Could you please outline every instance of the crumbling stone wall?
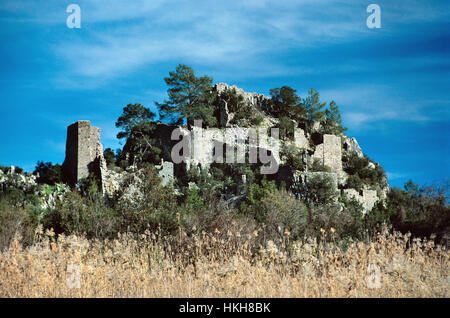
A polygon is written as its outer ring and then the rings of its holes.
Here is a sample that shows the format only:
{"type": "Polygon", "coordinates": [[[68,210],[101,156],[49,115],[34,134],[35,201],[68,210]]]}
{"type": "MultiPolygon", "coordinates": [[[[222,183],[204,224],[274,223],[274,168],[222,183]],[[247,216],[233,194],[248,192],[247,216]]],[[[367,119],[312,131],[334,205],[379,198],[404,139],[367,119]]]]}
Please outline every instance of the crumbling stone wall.
{"type": "Polygon", "coordinates": [[[103,157],[103,147],[100,141],[100,128],[92,126],[88,120],[81,120],[70,125],[67,130],[66,153],[66,157],[62,166],[63,180],[69,184],[74,185],[83,178],[86,178],[91,171],[96,174],[101,180],[102,170],[106,170],[106,163],[103,157]]]}
{"type": "Polygon", "coordinates": [[[316,146],[316,149],[312,157],[314,159],[316,158],[320,160],[320,163],[327,166],[331,168],[332,172],[339,174],[343,173],[342,172],[342,161],[341,140],[339,136],[325,134],[323,137],[323,143],[316,146]]]}
{"type": "Polygon", "coordinates": [[[366,189],[362,190],[359,192],[354,189],[343,189],[344,193],[348,196],[347,197],[356,199],[362,206],[363,208],[363,213],[365,213],[370,212],[376,203],[379,199],[376,190],[372,190],[366,189]]]}
{"type": "Polygon", "coordinates": [[[342,160],[341,145],[341,141],[340,137],[333,135],[324,135],[324,165],[329,166],[334,172],[339,173],[342,171],[342,160]]]}
{"type": "Polygon", "coordinates": [[[161,177],[162,181],[161,183],[163,187],[173,182],[174,178],[174,164],[171,162],[166,161],[162,160],[161,165],[157,165],[156,168],[159,169],[158,174],[161,177]]]}
{"type": "Polygon", "coordinates": [[[266,163],[277,166],[281,163],[279,149],[280,148],[279,139],[274,137],[267,132],[265,128],[259,128],[250,133],[250,128],[230,127],[225,130],[214,128],[203,129],[201,126],[193,126],[191,132],[185,131],[189,138],[189,144],[191,151],[190,156],[185,157],[186,168],[195,167],[208,168],[214,162],[227,163],[255,163],[259,162],[266,163]],[[262,162],[261,153],[266,153],[270,152],[264,162],[262,162]],[[253,155],[255,161],[251,162],[250,156],[250,151],[253,155]]]}
{"type": "MultiPolygon", "coordinates": [[[[222,129],[203,129],[195,124],[191,131],[185,128],[171,125],[159,124],[154,132],[155,140],[160,140],[156,146],[162,149],[162,163],[157,167],[164,184],[170,183],[173,178],[184,175],[189,167],[198,167],[207,168],[218,158],[222,158],[225,163],[229,156],[235,157],[237,162],[249,162],[250,138],[249,128],[231,127],[229,124],[234,115],[229,110],[224,100],[219,106],[219,117],[222,129]],[[181,136],[186,137],[189,151],[183,151],[184,163],[172,163],[172,151],[179,141],[170,139],[175,128],[180,128],[181,136]]],[[[320,172],[309,172],[306,167],[305,174],[296,181],[296,177],[289,167],[283,167],[280,160],[279,151],[283,141],[273,137],[271,132],[261,130],[277,127],[278,120],[270,115],[265,114],[263,121],[259,126],[256,152],[260,164],[260,150],[270,151],[271,160],[282,167],[279,172],[276,168],[277,180],[287,182],[296,182],[303,178],[303,183],[310,177],[319,173],[328,174],[332,180],[333,187],[337,192],[338,186],[342,189],[346,182],[347,176],[342,167],[342,152],[355,152],[360,156],[364,156],[355,138],[342,137],[343,141],[341,147],[341,136],[322,133],[320,122],[310,121],[295,130],[293,144],[298,148],[305,149],[301,152],[302,162],[310,164],[315,158],[319,159],[321,164],[330,167],[332,173],[320,172]]],[[[106,170],[106,165],[103,155],[103,147],[100,142],[100,128],[91,126],[89,121],[78,121],[68,127],[66,150],[66,156],[63,166],[63,178],[70,184],[74,184],[92,172],[96,173],[102,181],[102,188],[104,193],[112,193],[121,187],[121,174],[106,170]]],[[[222,83],[214,85],[213,89],[220,93],[233,88],[256,111],[266,111],[270,105],[270,97],[254,93],[248,93],[237,87],[222,83]]],[[[355,198],[362,203],[365,212],[370,211],[379,198],[374,190],[364,190],[360,193],[353,189],[346,189],[342,193],[355,198]]],[[[135,165],[128,141],[124,147],[124,153],[131,156],[128,164],[135,165]]],[[[385,197],[386,190],[382,187],[381,200],[385,197]]]]}
{"type": "Polygon", "coordinates": [[[305,135],[305,133],[303,129],[299,128],[295,128],[294,133],[295,146],[298,148],[309,148],[309,142],[305,135]]]}

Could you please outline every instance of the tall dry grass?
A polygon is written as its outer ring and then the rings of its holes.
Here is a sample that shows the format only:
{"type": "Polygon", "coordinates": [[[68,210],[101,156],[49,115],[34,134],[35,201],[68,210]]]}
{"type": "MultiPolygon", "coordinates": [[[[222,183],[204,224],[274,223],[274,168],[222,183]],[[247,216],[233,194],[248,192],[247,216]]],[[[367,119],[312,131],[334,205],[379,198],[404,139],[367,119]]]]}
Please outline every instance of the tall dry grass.
{"type": "Polygon", "coordinates": [[[336,247],[335,243],[299,242],[284,242],[277,245],[269,240],[264,248],[251,245],[253,237],[235,239],[239,234],[227,233],[226,238],[217,231],[214,235],[203,233],[189,237],[181,231],[177,237],[160,239],[150,233],[134,238],[130,235],[120,235],[116,240],[96,241],[74,236],[67,237],[62,235],[56,238],[52,232],[38,233],[35,244],[23,249],[19,239],[15,239],[9,248],[0,254],[0,297],[449,297],[449,283],[448,271],[449,252],[427,241],[413,240],[403,235],[380,235],[374,243],[353,243],[345,250],[336,247]],[[73,264],[80,267],[80,288],[69,288],[74,276],[68,269],[73,264]],[[285,244],[291,248],[283,248],[285,244]]]}

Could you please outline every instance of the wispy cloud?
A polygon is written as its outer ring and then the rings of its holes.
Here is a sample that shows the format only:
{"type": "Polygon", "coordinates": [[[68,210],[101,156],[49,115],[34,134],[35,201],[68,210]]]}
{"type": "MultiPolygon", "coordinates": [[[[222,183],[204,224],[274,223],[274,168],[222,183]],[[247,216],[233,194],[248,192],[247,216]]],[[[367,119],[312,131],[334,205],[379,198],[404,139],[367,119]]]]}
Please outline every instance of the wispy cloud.
{"type": "Polygon", "coordinates": [[[341,108],[345,124],[355,130],[364,129],[371,129],[369,124],[379,121],[391,121],[389,120],[416,122],[424,122],[432,120],[441,120],[450,116],[450,102],[445,100],[430,97],[427,93],[418,98],[417,95],[413,96],[409,92],[401,93],[393,87],[387,85],[375,84],[354,84],[337,87],[321,91],[321,96],[323,100],[328,101],[334,100],[341,108]]]}
{"type": "MultiPolygon", "coordinates": [[[[79,0],[82,11],[82,36],[77,36],[77,30],[73,30],[69,41],[66,35],[52,45],[53,53],[68,66],[58,78],[57,82],[75,84],[69,79],[81,77],[98,85],[107,85],[107,79],[112,79],[142,68],[166,61],[182,60],[207,65],[246,65],[247,70],[257,66],[262,67],[261,63],[272,64],[273,60],[260,56],[270,56],[275,51],[292,48],[306,48],[353,40],[370,34],[365,25],[365,2],[353,2],[322,0],[290,1],[205,1],[145,0],[131,1],[110,0],[88,1],[79,0]]],[[[17,19],[29,18],[32,23],[60,24],[63,29],[66,16],[64,5],[59,1],[54,0],[43,3],[39,1],[3,1],[0,10],[14,13],[17,19]]],[[[408,23],[447,15],[436,9],[431,3],[416,2],[389,4],[389,9],[382,13],[389,21],[408,23]]],[[[265,70],[272,71],[267,64],[265,70]]]]}
{"type": "Polygon", "coordinates": [[[391,181],[401,179],[408,178],[406,177],[411,176],[411,173],[404,173],[390,172],[386,172],[387,177],[389,181],[391,181]]]}

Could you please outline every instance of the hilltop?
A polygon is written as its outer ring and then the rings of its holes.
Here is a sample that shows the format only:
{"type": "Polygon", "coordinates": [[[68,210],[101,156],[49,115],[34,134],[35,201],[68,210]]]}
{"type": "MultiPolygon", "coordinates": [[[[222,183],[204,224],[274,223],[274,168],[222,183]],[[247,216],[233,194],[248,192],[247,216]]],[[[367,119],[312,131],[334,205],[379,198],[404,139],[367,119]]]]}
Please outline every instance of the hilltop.
{"type": "MultiPolygon", "coordinates": [[[[164,79],[168,86],[168,99],[157,103],[158,116],[142,104],[127,104],[115,125],[120,129],[117,137],[125,142],[122,150],[103,149],[100,129],[91,125],[90,120],[79,120],[67,128],[66,158],[63,165],[39,162],[33,174],[25,174],[13,167],[0,169],[1,201],[22,211],[19,219],[30,228],[21,232],[30,239],[36,227],[52,228],[58,233],[83,233],[90,237],[114,237],[119,232],[143,233],[148,230],[171,236],[181,228],[190,233],[202,230],[208,232],[227,230],[250,235],[253,231],[262,232],[264,238],[277,242],[288,234],[291,240],[322,237],[322,232],[332,230],[334,238],[341,242],[352,240],[371,240],[380,231],[394,229],[420,236],[434,236],[436,242],[448,243],[448,206],[443,189],[420,188],[411,182],[404,186],[406,190],[390,189],[382,166],[365,155],[355,137],[346,136],[337,104],[321,102],[318,92],[311,88],[305,97],[300,97],[295,89],[285,86],[270,90],[270,96],[246,92],[240,88],[223,83],[214,84],[209,76],[197,77],[189,66],[180,65],[164,79]]],[[[4,233],[4,245],[11,240],[11,233],[4,233]]]]}

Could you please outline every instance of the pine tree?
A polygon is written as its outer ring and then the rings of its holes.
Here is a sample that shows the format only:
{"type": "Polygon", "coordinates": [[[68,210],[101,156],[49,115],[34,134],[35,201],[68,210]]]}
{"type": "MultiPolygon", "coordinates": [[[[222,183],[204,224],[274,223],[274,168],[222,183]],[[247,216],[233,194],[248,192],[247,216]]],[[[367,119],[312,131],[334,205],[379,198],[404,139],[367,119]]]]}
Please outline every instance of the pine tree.
{"type": "Polygon", "coordinates": [[[327,133],[337,135],[343,134],[347,129],[347,128],[342,125],[342,119],[339,111],[339,107],[337,105],[334,101],[331,101],[329,105],[329,109],[325,109],[325,113],[324,132],[327,133]]]}
{"type": "Polygon", "coordinates": [[[123,130],[116,135],[118,139],[126,138],[126,147],[120,156],[120,160],[125,160],[127,153],[132,155],[130,158],[132,162],[128,162],[127,164],[139,164],[145,162],[149,162],[155,164],[159,162],[160,160],[161,149],[156,146],[157,141],[154,136],[154,132],[158,124],[153,120],[156,115],[147,108],[140,104],[129,104],[123,108],[123,114],[118,119],[115,126],[123,130]]]}
{"type": "Polygon", "coordinates": [[[270,92],[272,99],[272,107],[271,112],[274,116],[278,118],[287,117],[294,120],[298,122],[302,121],[306,119],[306,109],[303,107],[301,99],[296,93],[296,90],[288,86],[282,86],[284,87],[271,89],[270,92]]]}
{"type": "Polygon", "coordinates": [[[306,110],[307,114],[307,118],[310,120],[317,121],[321,121],[324,119],[325,113],[323,110],[324,106],[325,108],[326,103],[321,103],[319,97],[319,92],[312,88],[309,90],[308,95],[303,101],[303,106],[306,110]]]}
{"type": "Polygon", "coordinates": [[[159,112],[161,120],[166,120],[171,124],[182,125],[186,119],[189,128],[194,125],[194,119],[200,119],[208,126],[214,126],[218,122],[214,116],[214,108],[213,104],[215,96],[211,89],[212,85],[212,78],[208,76],[196,77],[192,68],[185,65],[181,64],[176,67],[175,72],[169,72],[169,76],[164,79],[166,83],[169,87],[168,92],[168,99],[161,103],[156,102],[159,112]]]}

